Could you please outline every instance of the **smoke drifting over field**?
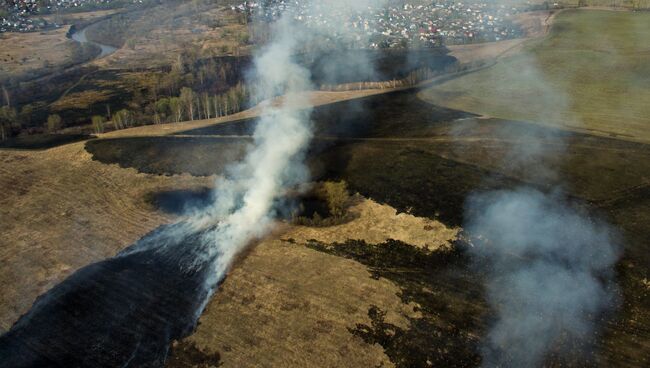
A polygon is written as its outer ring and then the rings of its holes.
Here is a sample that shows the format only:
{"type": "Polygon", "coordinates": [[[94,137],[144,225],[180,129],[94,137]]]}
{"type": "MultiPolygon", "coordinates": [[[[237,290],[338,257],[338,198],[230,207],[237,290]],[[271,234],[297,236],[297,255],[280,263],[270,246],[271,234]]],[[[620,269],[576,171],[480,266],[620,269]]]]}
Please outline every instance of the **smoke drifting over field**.
{"type": "Polygon", "coordinates": [[[480,194],[469,199],[467,206],[478,214],[468,219],[467,228],[468,232],[482,236],[474,250],[475,256],[488,261],[490,266],[487,288],[490,303],[497,313],[496,321],[488,334],[483,351],[484,366],[532,367],[541,365],[546,353],[551,349],[562,351],[563,347],[578,348],[594,330],[596,319],[613,300],[608,293],[612,265],[617,259],[616,241],[606,223],[590,221],[587,216],[568,206],[562,194],[545,194],[525,187],[511,191],[503,191],[480,194]]]}
{"type": "MultiPolygon", "coordinates": [[[[475,238],[471,252],[479,264],[488,268],[487,297],[495,316],[482,348],[483,367],[534,367],[543,365],[549,354],[560,357],[569,351],[572,356],[588,351],[590,340],[597,331],[597,321],[601,315],[615,304],[613,276],[613,267],[619,256],[616,234],[608,225],[571,205],[562,191],[562,181],[549,163],[561,161],[566,146],[565,135],[531,127],[499,133],[512,142],[501,164],[504,169],[516,171],[524,176],[525,181],[550,183],[555,189],[545,192],[527,187],[475,194],[468,199],[465,207],[465,228],[475,238]]],[[[571,96],[546,81],[544,75],[537,69],[535,58],[527,58],[525,70],[514,70],[526,84],[535,98],[540,99],[546,108],[537,114],[537,121],[566,121],[568,125],[579,126],[579,119],[570,112],[571,96]]]]}
{"type": "MultiPolygon", "coordinates": [[[[270,229],[276,213],[283,206],[282,197],[286,190],[298,188],[308,179],[309,173],[303,162],[305,151],[312,135],[310,118],[311,110],[308,91],[312,89],[310,72],[293,58],[316,38],[340,32],[337,26],[320,29],[306,29],[289,16],[284,15],[270,26],[270,41],[255,56],[253,69],[249,74],[249,84],[255,87],[254,101],[264,101],[261,105],[263,112],[253,134],[254,141],[245,159],[229,168],[226,176],[217,180],[213,204],[207,209],[195,214],[189,219],[190,231],[199,231],[206,228],[213,228],[203,235],[203,251],[199,252],[193,262],[194,268],[209,263],[213,269],[212,275],[206,283],[208,299],[216,286],[224,276],[237,254],[253,240],[262,236],[270,229]],[[275,96],[283,96],[280,104],[272,103],[275,96]]],[[[330,4],[321,4],[313,10],[326,14],[353,10],[335,2],[330,4]]],[[[364,62],[361,67],[371,72],[373,66],[364,62]]],[[[355,3],[354,11],[363,10],[363,4],[355,3]]],[[[337,73],[338,65],[330,68],[331,73],[337,73]]]]}
{"type": "Polygon", "coordinates": [[[300,40],[296,36],[300,34],[286,17],[273,26],[274,41],[256,56],[254,78],[259,99],[267,99],[263,104],[264,112],[254,132],[254,144],[244,161],[230,168],[226,177],[218,180],[212,207],[192,220],[198,225],[208,224],[216,220],[216,228],[206,234],[206,261],[214,261],[214,284],[223,277],[234,256],[251,240],[264,234],[272,223],[274,202],[286,188],[295,186],[305,180],[308,174],[302,162],[303,153],[311,137],[309,118],[311,110],[303,108],[309,104],[304,92],[310,89],[309,72],[291,60],[300,40]],[[273,106],[268,98],[280,94],[284,95],[282,106],[273,106]]]}

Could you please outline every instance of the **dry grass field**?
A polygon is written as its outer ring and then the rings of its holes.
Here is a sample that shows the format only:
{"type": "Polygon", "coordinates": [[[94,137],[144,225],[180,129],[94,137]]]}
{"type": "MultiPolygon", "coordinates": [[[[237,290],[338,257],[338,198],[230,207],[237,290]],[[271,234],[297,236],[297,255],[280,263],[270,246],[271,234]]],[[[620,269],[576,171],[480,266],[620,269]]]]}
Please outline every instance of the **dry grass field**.
{"type": "Polygon", "coordinates": [[[3,150],[0,159],[0,187],[3,193],[0,199],[0,212],[3,236],[0,240],[0,279],[5,286],[0,297],[0,329],[7,330],[20,315],[26,312],[36,297],[82,266],[111,256],[149,231],[171,219],[160,213],[156,213],[144,200],[146,194],[166,188],[191,188],[211,184],[210,178],[196,178],[188,175],[171,177],[140,174],[131,169],[121,169],[114,165],[104,165],[92,160],[84,148],[84,141],[41,151],[3,150]]]}
{"type": "Polygon", "coordinates": [[[176,61],[181,53],[190,50],[203,57],[248,54],[251,46],[246,43],[250,33],[247,26],[241,24],[236,14],[227,7],[217,4],[200,8],[195,8],[186,4],[165,4],[143,11],[127,14],[112,25],[110,20],[97,23],[88,28],[88,36],[90,40],[113,45],[120,49],[109,57],[97,60],[92,64],[100,67],[119,68],[149,68],[153,66],[168,65],[176,61]],[[118,37],[107,38],[106,34],[119,33],[118,37]]]}
{"type": "Polygon", "coordinates": [[[597,134],[650,142],[650,107],[647,103],[650,98],[650,93],[647,87],[650,83],[650,13],[617,12],[598,10],[563,11],[556,18],[550,34],[542,40],[534,40],[527,44],[522,52],[503,58],[494,66],[433,87],[421,94],[422,98],[435,104],[489,116],[548,124],[597,134]]]}
{"type": "Polygon", "coordinates": [[[0,34],[0,79],[19,76],[31,71],[38,70],[44,72],[48,70],[52,71],[59,67],[66,67],[71,65],[73,52],[79,47],[78,43],[66,37],[71,24],[92,23],[121,10],[102,10],[104,11],[86,12],[57,15],[47,15],[42,17],[49,22],[63,25],[61,28],[39,32],[22,33],[12,32],[0,34]]]}
{"type": "MultiPolygon", "coordinates": [[[[203,314],[194,333],[172,345],[168,367],[210,366],[239,367],[364,367],[475,366],[481,363],[476,350],[484,333],[487,311],[481,281],[454,245],[459,239],[464,197],[475,191],[522,184],[525,176],[515,168],[499,167],[509,150],[528,143],[527,138],[553,148],[560,133],[533,125],[479,117],[430,105],[409,90],[385,95],[388,89],[344,92],[313,92],[310,102],[324,109],[314,114],[318,132],[323,133],[326,148],[308,161],[319,179],[345,179],[356,194],[352,200],[348,222],[328,227],[306,227],[278,221],[275,231],[251,246],[237,262],[203,314]],[[524,139],[508,134],[519,130],[524,139]]],[[[142,173],[142,166],[104,162],[90,151],[83,141],[44,150],[0,150],[0,285],[0,333],[9,329],[40,295],[83,266],[111,257],[160,225],[179,219],[148,200],[157,193],[173,191],[200,191],[213,185],[215,177],[161,170],[155,174],[142,173]]],[[[647,299],[647,221],[650,211],[647,193],[648,151],[647,145],[586,135],[568,137],[565,161],[556,164],[572,195],[606,214],[625,232],[630,244],[619,267],[624,304],[619,317],[607,325],[605,337],[597,339],[599,366],[635,367],[646,364],[648,311],[642,306],[647,299]]],[[[189,139],[194,129],[214,127],[214,131],[197,137],[212,141],[206,161],[224,163],[219,125],[260,115],[259,106],[224,118],[140,127],[100,134],[94,146],[106,149],[113,143],[118,161],[142,163],[139,154],[158,144],[179,163],[192,157],[191,148],[165,146],[168,141],[189,139]],[[142,137],[142,147],[119,146],[135,142],[142,137]]],[[[439,90],[459,82],[467,94],[467,79],[484,72],[493,73],[492,68],[451,81],[423,92],[424,98],[437,103],[439,90]]],[[[121,63],[132,50],[122,50],[100,63],[121,63]]],[[[513,52],[494,67],[515,66],[519,54],[513,52]]],[[[514,45],[498,45],[486,55],[500,55],[514,45]]],[[[540,178],[539,183],[527,183],[542,188],[558,178],[540,178]]],[[[485,98],[492,90],[475,79],[485,98]]],[[[559,27],[571,27],[567,19],[558,18],[559,27]]],[[[633,129],[610,124],[605,129],[633,129]]],[[[67,99],[85,98],[71,92],[67,99]]],[[[156,157],[164,167],[167,157],[156,157]]],[[[146,45],[135,43],[147,55],[146,45]]]]}
{"type": "MultiPolygon", "coordinates": [[[[356,262],[306,248],[305,243],[314,239],[326,242],[361,239],[375,245],[393,238],[431,249],[448,249],[458,233],[439,222],[396,212],[392,207],[357,197],[351,211],[355,215],[353,221],[333,227],[317,228],[280,224],[274,233],[251,249],[235,268],[203,319],[197,333],[180,345],[192,344],[200,349],[199,357],[218,350],[229,366],[258,365],[308,366],[393,366],[380,345],[368,345],[348,332],[348,327],[360,322],[370,323],[367,311],[373,304],[389,312],[385,320],[406,329],[406,316],[417,317],[413,307],[403,303],[398,296],[399,288],[389,281],[371,278],[366,267],[356,262]]],[[[6,331],[19,316],[27,311],[37,297],[83,266],[108,258],[158,226],[174,220],[173,216],[157,208],[146,200],[151,194],[172,190],[195,190],[211,186],[215,178],[186,175],[153,175],[95,161],[85,149],[85,142],[79,142],[44,150],[3,150],[0,162],[0,186],[3,190],[0,206],[3,236],[0,240],[0,281],[5,287],[0,298],[0,331],[6,331]]],[[[102,138],[168,134],[216,123],[212,120],[196,122],[142,127],[105,134],[102,138]]],[[[312,100],[318,104],[379,93],[375,91],[339,92],[317,92],[312,100]]],[[[229,120],[257,115],[259,111],[253,110],[229,117],[229,120]]]]}
{"type": "Polygon", "coordinates": [[[65,37],[69,27],[64,27],[59,29],[45,32],[19,33],[6,33],[0,34],[0,80],[6,77],[20,75],[31,70],[41,69],[48,65],[54,67],[68,64],[74,49],[77,45],[77,43],[65,37]]]}
{"type": "MultiPolygon", "coordinates": [[[[380,344],[391,363],[401,367],[415,366],[424,351],[431,351],[437,359],[434,366],[477,366],[475,348],[484,334],[484,317],[488,311],[481,296],[483,280],[460,261],[443,257],[461,224],[465,197],[478,191],[527,185],[543,190],[561,184],[574,199],[602,215],[625,236],[625,253],[617,268],[623,304],[619,313],[605,326],[606,336],[597,340],[599,366],[643,367],[644,324],[648,319],[647,304],[647,221],[650,211],[647,194],[648,146],[614,139],[563,132],[520,122],[478,118],[432,106],[419,99],[413,91],[403,91],[324,106],[314,113],[317,136],[315,145],[325,144],[326,150],[307,159],[317,180],[342,178],[367,199],[352,206],[353,220],[333,227],[283,227],[255,247],[238,263],[203,315],[196,333],[174,345],[179,358],[196,350],[213,357],[218,352],[226,366],[250,365],[342,366],[341,353],[366,355],[370,346],[380,344]],[[379,321],[369,302],[388,314],[396,311],[380,290],[359,302],[355,287],[358,277],[338,268],[343,258],[365,265],[365,277],[387,279],[399,287],[402,303],[417,302],[423,315],[408,319],[408,323],[379,321]],[[536,167],[502,166],[510,153],[533,144],[563,151],[562,160],[546,159],[539,166],[555,167],[557,175],[529,175],[536,167]],[[310,314],[337,315],[346,302],[357,303],[369,313],[355,324],[346,318],[332,317],[323,323],[310,314]],[[349,344],[360,350],[332,352],[338,345],[329,336],[350,337],[342,334],[344,327],[357,336],[366,336],[368,345],[349,344]],[[349,285],[331,279],[332,268],[354,281],[349,285]],[[432,257],[421,249],[435,249],[431,265],[418,268],[418,261],[432,257]],[[305,346],[313,346],[327,354],[327,362],[305,346]],[[342,299],[337,304],[328,299],[333,295],[342,299]],[[289,345],[277,339],[288,335],[289,345]],[[362,332],[375,333],[374,341],[362,332]]],[[[246,131],[226,128],[236,124],[245,125],[249,120],[209,127],[209,122],[170,125],[164,138],[147,126],[132,130],[138,139],[108,134],[88,147],[98,161],[165,175],[195,170],[194,159],[200,156],[203,165],[197,172],[218,172],[231,144],[235,144],[246,131]]],[[[350,366],[366,365],[350,360],[350,366]]]]}

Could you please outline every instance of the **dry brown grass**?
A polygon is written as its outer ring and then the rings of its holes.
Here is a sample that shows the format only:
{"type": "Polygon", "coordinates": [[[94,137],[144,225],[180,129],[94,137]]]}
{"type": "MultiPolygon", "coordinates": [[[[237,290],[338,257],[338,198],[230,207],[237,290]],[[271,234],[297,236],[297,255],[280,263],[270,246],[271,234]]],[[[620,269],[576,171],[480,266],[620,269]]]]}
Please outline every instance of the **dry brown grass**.
{"type": "Polygon", "coordinates": [[[43,151],[2,151],[0,162],[0,212],[2,236],[0,240],[0,282],[3,286],[0,296],[0,331],[7,330],[18,317],[27,311],[37,296],[43,293],[80,267],[110,257],[143,235],[171,218],[155,211],[143,200],[147,193],[164,189],[193,188],[211,183],[210,178],[197,178],[185,175],[169,177],[139,174],[134,170],[94,162],[84,148],[84,143],[75,143],[43,151]]]}
{"type": "MultiPolygon", "coordinates": [[[[397,215],[394,209],[363,199],[351,209],[359,217],[350,223],[330,228],[312,229],[282,225],[279,234],[274,234],[253,249],[236,265],[202,317],[198,330],[188,339],[205,352],[219,350],[227,366],[337,366],[392,366],[380,346],[367,344],[348,332],[348,327],[368,320],[367,311],[373,304],[388,312],[387,321],[398,326],[406,325],[405,317],[414,317],[413,305],[404,304],[398,296],[399,288],[388,280],[371,278],[366,268],[357,262],[325,254],[278,238],[294,237],[300,241],[311,238],[327,241],[344,241],[350,238],[367,240],[374,243],[393,237],[419,245],[443,246],[456,232],[435,222],[403,214],[397,215]]],[[[37,297],[80,267],[110,257],[160,224],[171,221],[170,217],[157,212],[143,201],[148,192],[169,189],[194,188],[212,183],[210,178],[152,176],[92,161],[80,142],[44,151],[4,151],[0,167],[0,186],[4,193],[0,205],[0,215],[3,219],[3,235],[0,239],[0,282],[4,285],[0,298],[0,331],[7,330],[20,315],[26,312],[37,297]]]]}
{"type": "Polygon", "coordinates": [[[298,226],[293,228],[282,236],[287,239],[291,238],[300,243],[305,243],[313,239],[327,244],[344,242],[351,239],[356,240],[362,240],[369,244],[380,244],[389,239],[395,239],[415,246],[427,248],[432,250],[449,249],[451,242],[456,239],[459,229],[448,228],[440,222],[429,219],[417,217],[406,213],[397,213],[395,209],[387,205],[378,203],[372,200],[357,196],[353,200],[354,204],[349,208],[349,215],[353,220],[339,225],[321,228],[298,226]]]}
{"type": "Polygon", "coordinates": [[[46,63],[55,66],[66,64],[70,60],[75,42],[67,38],[66,35],[69,27],[64,27],[59,29],[45,32],[19,33],[8,33],[0,34],[0,77],[4,76],[16,76],[32,70],[43,68],[46,63]]]}
{"type": "MultiPolygon", "coordinates": [[[[188,338],[204,351],[219,351],[228,366],[379,366],[392,366],[380,346],[367,344],[350,334],[347,328],[368,320],[367,311],[373,304],[388,312],[387,320],[399,326],[414,314],[412,305],[403,304],[398,296],[399,288],[387,280],[370,278],[366,268],[358,263],[312,250],[278,239],[292,237],[300,241],[313,238],[329,241],[361,239],[376,243],[392,237],[420,246],[445,247],[457,232],[433,221],[395,212],[393,208],[360,198],[352,208],[356,219],[349,223],[329,228],[314,229],[281,225],[278,231],[253,248],[234,268],[203,316],[197,332],[188,338]]],[[[0,239],[0,331],[6,331],[19,316],[28,310],[36,298],[79,268],[111,256],[161,224],[172,221],[172,217],[157,211],[144,201],[147,194],[163,190],[194,189],[212,184],[214,178],[199,178],[186,175],[169,177],[141,174],[132,169],[125,169],[93,161],[81,142],[42,151],[2,151],[0,162],[0,213],[3,235],[0,239]]],[[[142,127],[110,133],[103,136],[158,135],[215,123],[215,120],[142,127]]],[[[318,103],[326,103],[377,92],[357,91],[342,93],[316,93],[311,97],[318,103]]],[[[218,121],[225,121],[257,114],[260,110],[250,110],[218,121]]]]}
{"type": "Polygon", "coordinates": [[[100,102],[109,100],[111,95],[107,92],[102,90],[88,90],[86,91],[68,94],[58,100],[51,105],[52,111],[60,111],[68,109],[87,109],[93,105],[100,102]]]}
{"type": "Polygon", "coordinates": [[[358,323],[370,323],[367,312],[372,304],[388,312],[387,320],[399,326],[406,326],[405,316],[413,316],[413,305],[404,305],[398,296],[399,288],[387,279],[372,279],[366,267],[354,261],[329,255],[284,241],[268,240],[260,244],[231,273],[202,316],[197,330],[188,340],[205,352],[220,352],[225,367],[393,367],[379,344],[368,344],[349,333],[348,328],[358,323]]]}

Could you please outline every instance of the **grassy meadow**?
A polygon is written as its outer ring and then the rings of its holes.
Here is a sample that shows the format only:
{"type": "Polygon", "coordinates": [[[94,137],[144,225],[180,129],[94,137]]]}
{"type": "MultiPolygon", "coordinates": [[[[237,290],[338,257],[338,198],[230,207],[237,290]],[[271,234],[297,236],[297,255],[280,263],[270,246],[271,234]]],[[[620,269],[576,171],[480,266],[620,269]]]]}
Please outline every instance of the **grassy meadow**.
{"type": "Polygon", "coordinates": [[[506,119],[521,120],[567,127],[615,137],[646,141],[650,141],[650,28],[650,12],[623,12],[592,10],[568,10],[558,14],[547,37],[527,43],[521,52],[502,59],[494,66],[427,89],[420,94],[420,98],[437,105],[506,119]]]}

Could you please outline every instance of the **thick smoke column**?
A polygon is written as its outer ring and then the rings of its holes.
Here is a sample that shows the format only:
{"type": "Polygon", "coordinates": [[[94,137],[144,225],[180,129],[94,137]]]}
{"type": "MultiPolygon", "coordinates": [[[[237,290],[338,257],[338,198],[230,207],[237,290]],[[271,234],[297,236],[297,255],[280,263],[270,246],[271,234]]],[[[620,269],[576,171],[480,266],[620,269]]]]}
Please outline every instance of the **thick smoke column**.
{"type": "MultiPolygon", "coordinates": [[[[271,24],[269,43],[259,51],[254,60],[254,68],[249,77],[249,82],[255,92],[254,101],[262,101],[262,113],[254,133],[254,142],[244,161],[231,167],[225,177],[217,181],[213,205],[207,210],[195,215],[190,221],[192,231],[214,227],[203,236],[203,253],[198,253],[194,266],[210,262],[214,269],[212,276],[207,282],[208,296],[224,276],[236,255],[252,240],[266,234],[273,220],[275,208],[288,188],[296,187],[307,180],[308,172],[303,162],[304,152],[312,135],[310,117],[312,110],[308,92],[313,89],[310,72],[293,58],[318,39],[335,38],[348,31],[343,24],[332,21],[322,25],[306,25],[298,21],[295,15],[288,11],[271,24]],[[272,103],[275,96],[283,96],[280,104],[272,103]]],[[[333,20],[337,17],[344,17],[351,13],[367,10],[370,4],[382,4],[385,0],[356,2],[352,5],[338,0],[325,3],[308,3],[307,13],[315,13],[333,20]]],[[[362,68],[371,71],[374,67],[369,63],[362,63],[362,68]]]]}
{"type": "Polygon", "coordinates": [[[268,230],[273,218],[274,203],[288,187],[294,186],[306,180],[307,171],[302,162],[304,151],[311,137],[309,101],[306,92],[311,88],[309,72],[292,60],[299,43],[299,34],[289,18],[283,17],[272,27],[273,41],[255,57],[254,71],[251,78],[259,100],[266,100],[261,105],[263,112],[254,132],[254,142],[244,161],[230,168],[225,178],[217,180],[214,204],[206,212],[196,215],[191,221],[192,225],[198,228],[209,226],[215,227],[204,235],[204,253],[199,255],[196,263],[212,262],[214,270],[207,286],[210,290],[222,279],[237,253],[252,240],[263,235],[268,230]],[[284,95],[282,104],[275,106],[270,97],[284,95]]]}
{"type": "MultiPolygon", "coordinates": [[[[604,222],[597,220],[570,204],[559,188],[547,193],[525,187],[475,194],[467,200],[465,208],[465,228],[473,237],[474,246],[470,251],[481,266],[488,268],[487,297],[495,316],[483,346],[483,365],[487,367],[533,367],[543,365],[549,353],[561,355],[571,349],[570,355],[588,348],[589,339],[596,331],[596,321],[615,301],[612,295],[613,284],[613,267],[619,256],[616,233],[604,222]]],[[[544,130],[519,126],[516,130],[498,132],[514,142],[505,156],[502,166],[507,170],[515,170],[523,173],[525,180],[536,182],[550,181],[561,187],[557,172],[544,162],[559,162],[566,146],[564,135],[544,130]]],[[[538,69],[534,58],[527,58],[526,70],[513,70],[547,107],[538,113],[537,121],[564,121],[573,126],[579,126],[580,120],[571,113],[570,96],[546,81],[543,73],[538,69]]]]}

